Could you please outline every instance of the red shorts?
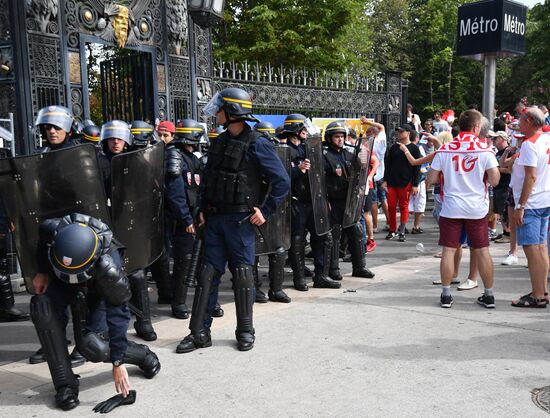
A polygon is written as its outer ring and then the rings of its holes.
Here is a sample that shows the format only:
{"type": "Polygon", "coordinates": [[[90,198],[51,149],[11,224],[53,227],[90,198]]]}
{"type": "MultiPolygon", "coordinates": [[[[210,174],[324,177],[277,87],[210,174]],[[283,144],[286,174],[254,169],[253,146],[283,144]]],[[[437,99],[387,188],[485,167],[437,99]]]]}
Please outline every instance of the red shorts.
{"type": "Polygon", "coordinates": [[[488,227],[488,221],[487,217],[479,219],[460,219],[446,218],[441,216],[439,219],[439,224],[440,232],[439,245],[444,247],[457,248],[460,246],[460,240],[463,229],[465,229],[471,248],[477,249],[484,248],[489,246],[488,227]]]}

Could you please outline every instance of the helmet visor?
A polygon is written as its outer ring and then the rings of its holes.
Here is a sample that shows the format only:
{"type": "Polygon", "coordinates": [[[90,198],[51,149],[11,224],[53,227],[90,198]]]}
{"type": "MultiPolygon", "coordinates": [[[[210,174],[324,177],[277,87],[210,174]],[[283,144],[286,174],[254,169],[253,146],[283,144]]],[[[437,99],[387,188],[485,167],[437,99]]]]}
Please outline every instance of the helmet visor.
{"type": "Polygon", "coordinates": [[[203,109],[203,112],[206,116],[213,117],[221,110],[224,104],[224,101],[222,96],[218,93],[216,93],[203,109]]]}
{"type": "Polygon", "coordinates": [[[304,127],[307,131],[309,135],[316,135],[320,134],[320,132],[319,128],[316,127],[309,118],[306,118],[304,121],[304,127]]]}

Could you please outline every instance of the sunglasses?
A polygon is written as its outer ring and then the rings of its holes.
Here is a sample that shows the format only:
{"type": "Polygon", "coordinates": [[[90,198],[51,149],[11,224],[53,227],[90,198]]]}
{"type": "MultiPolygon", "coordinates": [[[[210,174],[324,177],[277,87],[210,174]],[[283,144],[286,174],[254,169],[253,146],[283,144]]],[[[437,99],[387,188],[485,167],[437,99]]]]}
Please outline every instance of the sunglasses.
{"type": "Polygon", "coordinates": [[[54,130],[59,131],[63,129],[59,127],[51,124],[45,124],[43,125],[45,130],[48,131],[52,129],[56,129],[54,130]]]}

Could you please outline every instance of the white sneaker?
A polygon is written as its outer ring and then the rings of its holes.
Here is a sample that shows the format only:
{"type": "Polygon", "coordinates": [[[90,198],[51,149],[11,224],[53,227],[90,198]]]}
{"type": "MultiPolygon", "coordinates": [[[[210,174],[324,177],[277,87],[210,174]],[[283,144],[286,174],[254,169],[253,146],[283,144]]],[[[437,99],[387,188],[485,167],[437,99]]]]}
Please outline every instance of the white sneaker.
{"type": "Polygon", "coordinates": [[[501,262],[501,265],[517,265],[518,263],[518,257],[513,255],[514,254],[508,254],[506,258],[501,262]]]}
{"type": "Polygon", "coordinates": [[[468,278],[469,279],[467,279],[457,287],[457,290],[470,290],[478,287],[478,282],[476,281],[474,281],[468,278]]]}

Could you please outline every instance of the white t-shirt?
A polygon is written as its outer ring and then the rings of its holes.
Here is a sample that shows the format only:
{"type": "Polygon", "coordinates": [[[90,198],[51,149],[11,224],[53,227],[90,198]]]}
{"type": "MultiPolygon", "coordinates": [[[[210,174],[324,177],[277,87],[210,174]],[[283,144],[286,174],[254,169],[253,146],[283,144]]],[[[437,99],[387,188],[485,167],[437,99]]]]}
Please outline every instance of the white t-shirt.
{"type": "Polygon", "coordinates": [[[451,130],[451,128],[445,119],[441,119],[438,121],[434,119],[433,121],[434,135],[436,136],[442,132],[449,131],[451,130]]]}
{"type": "Polygon", "coordinates": [[[511,180],[511,186],[513,190],[515,202],[519,203],[525,177],[525,166],[532,167],[536,167],[536,180],[531,194],[525,206],[526,209],[542,209],[550,207],[550,134],[546,133],[542,133],[524,141],[521,146],[519,156],[514,163],[511,180]]]}
{"type": "Polygon", "coordinates": [[[383,179],[385,167],[384,163],[384,159],[386,151],[387,143],[387,139],[385,131],[379,132],[374,141],[373,148],[374,153],[379,160],[380,164],[374,177],[375,182],[383,179]]]}
{"type": "MultiPolygon", "coordinates": [[[[488,146],[477,141],[461,140],[456,139],[449,144],[445,144],[437,151],[430,168],[441,172],[443,176],[441,181],[443,200],[440,216],[457,219],[481,219],[487,215],[489,207],[487,196],[487,187],[484,180],[485,172],[490,169],[499,166],[494,153],[488,150],[488,146]]],[[[477,139],[474,135],[470,138],[477,139]]]]}

